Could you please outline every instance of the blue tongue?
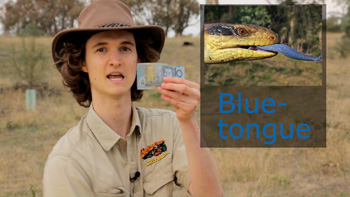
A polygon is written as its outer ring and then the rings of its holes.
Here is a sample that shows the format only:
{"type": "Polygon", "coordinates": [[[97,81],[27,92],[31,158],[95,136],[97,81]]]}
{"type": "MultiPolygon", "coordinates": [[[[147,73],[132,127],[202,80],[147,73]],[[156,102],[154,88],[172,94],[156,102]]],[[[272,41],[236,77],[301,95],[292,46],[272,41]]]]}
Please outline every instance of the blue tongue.
{"type": "Polygon", "coordinates": [[[320,61],[322,60],[322,56],[316,57],[310,56],[300,53],[292,48],[286,45],[282,44],[272,44],[274,45],[260,46],[256,47],[258,48],[270,51],[277,52],[281,53],[287,57],[298,60],[311,61],[320,61]]]}

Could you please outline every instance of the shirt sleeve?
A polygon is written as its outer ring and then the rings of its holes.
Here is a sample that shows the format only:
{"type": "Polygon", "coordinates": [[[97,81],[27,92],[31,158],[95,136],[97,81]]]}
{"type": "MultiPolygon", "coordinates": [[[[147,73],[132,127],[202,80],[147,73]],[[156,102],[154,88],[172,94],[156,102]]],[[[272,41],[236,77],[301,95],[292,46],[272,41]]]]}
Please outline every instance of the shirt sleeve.
{"type": "Polygon", "coordinates": [[[175,177],[175,184],[186,189],[186,191],[189,191],[189,185],[191,181],[190,173],[189,172],[187,156],[185,146],[183,140],[182,131],[179,123],[175,115],[174,126],[174,146],[173,165],[173,169],[175,177]]]}
{"type": "Polygon", "coordinates": [[[53,155],[47,160],[44,171],[43,184],[44,196],[50,197],[75,196],[94,196],[90,183],[89,179],[86,174],[83,170],[73,159],[68,156],[62,155],[53,155]]]}

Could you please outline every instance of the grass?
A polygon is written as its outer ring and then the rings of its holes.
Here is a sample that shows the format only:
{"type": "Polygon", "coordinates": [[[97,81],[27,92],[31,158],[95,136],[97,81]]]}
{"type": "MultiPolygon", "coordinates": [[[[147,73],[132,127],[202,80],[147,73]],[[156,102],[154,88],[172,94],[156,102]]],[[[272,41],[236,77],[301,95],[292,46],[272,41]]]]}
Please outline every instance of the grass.
{"type": "Polygon", "coordinates": [[[293,60],[282,55],[281,53],[276,56],[268,59],[252,61],[241,61],[223,64],[212,64],[206,66],[204,78],[204,84],[211,86],[318,86],[322,85],[322,63],[293,60]]]}
{"type": "MultiPolygon", "coordinates": [[[[327,64],[327,148],[223,148],[212,149],[212,153],[218,164],[221,174],[225,196],[350,196],[350,122],[350,93],[349,88],[350,68],[348,64],[350,58],[340,60],[339,55],[333,47],[341,40],[341,34],[327,34],[328,53],[327,64]]],[[[49,73],[48,77],[42,80],[46,88],[38,97],[36,111],[25,111],[24,91],[17,85],[23,82],[16,80],[8,60],[11,53],[9,45],[20,46],[21,42],[19,38],[0,37],[0,180],[0,196],[42,196],[42,182],[43,170],[47,156],[56,142],[68,129],[77,124],[80,118],[87,110],[77,105],[70,93],[63,87],[60,76],[50,62],[43,71],[49,73]]],[[[166,39],[165,48],[160,61],[172,64],[182,65],[186,67],[186,78],[199,83],[199,38],[182,38],[166,39]],[[182,47],[183,40],[194,42],[194,46],[182,47]]],[[[170,105],[160,99],[159,94],[154,91],[146,91],[143,100],[136,104],[140,106],[173,109],[170,105]]],[[[50,44],[51,38],[41,38],[36,40],[47,48],[46,55],[50,55],[50,44]]],[[[300,77],[303,81],[309,78],[313,86],[319,78],[309,77],[300,77]]],[[[177,188],[173,196],[183,196],[187,193],[177,188]]],[[[267,76],[261,75],[263,79],[273,80],[267,76]]],[[[276,73],[278,69],[271,67],[276,73]]],[[[279,79],[274,79],[278,83],[279,79]]]]}

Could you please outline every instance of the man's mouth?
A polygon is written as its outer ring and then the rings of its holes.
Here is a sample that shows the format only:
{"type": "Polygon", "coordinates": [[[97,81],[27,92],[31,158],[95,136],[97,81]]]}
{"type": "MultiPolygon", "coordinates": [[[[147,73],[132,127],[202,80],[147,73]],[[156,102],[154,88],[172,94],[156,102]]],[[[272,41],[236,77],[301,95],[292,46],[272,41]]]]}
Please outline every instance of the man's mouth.
{"type": "Polygon", "coordinates": [[[119,81],[124,79],[124,76],[122,74],[118,73],[113,73],[109,75],[108,74],[107,78],[114,81],[119,81]]]}

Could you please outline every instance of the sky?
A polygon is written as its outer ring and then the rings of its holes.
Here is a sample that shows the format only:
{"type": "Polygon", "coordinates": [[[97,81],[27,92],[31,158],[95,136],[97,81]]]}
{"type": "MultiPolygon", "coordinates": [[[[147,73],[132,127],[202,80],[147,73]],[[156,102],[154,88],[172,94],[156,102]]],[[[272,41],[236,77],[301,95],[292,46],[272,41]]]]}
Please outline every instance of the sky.
{"type": "MultiPolygon", "coordinates": [[[[278,0],[219,0],[219,4],[245,5],[249,4],[256,5],[261,5],[278,4],[278,0]]],[[[184,35],[186,35],[199,36],[200,30],[200,21],[199,16],[195,18],[193,18],[190,22],[191,26],[187,27],[184,31],[184,35]]],[[[327,14],[325,15],[329,16],[332,12],[336,12],[345,13],[344,5],[343,7],[337,5],[336,0],[324,0],[326,5],[327,14]]],[[[0,10],[5,2],[9,0],[0,0],[0,10]]],[[[3,34],[3,27],[1,23],[0,24],[0,35],[3,34]]],[[[206,0],[196,0],[201,4],[205,4],[206,0]]],[[[174,37],[175,33],[174,32],[170,32],[168,37],[174,37]]],[[[312,0],[310,0],[311,3],[312,0]]]]}

